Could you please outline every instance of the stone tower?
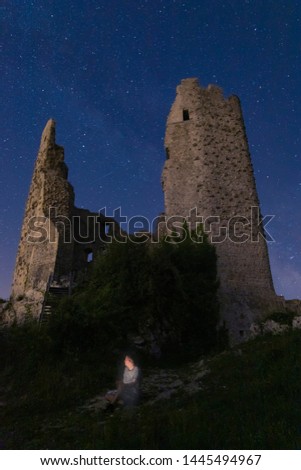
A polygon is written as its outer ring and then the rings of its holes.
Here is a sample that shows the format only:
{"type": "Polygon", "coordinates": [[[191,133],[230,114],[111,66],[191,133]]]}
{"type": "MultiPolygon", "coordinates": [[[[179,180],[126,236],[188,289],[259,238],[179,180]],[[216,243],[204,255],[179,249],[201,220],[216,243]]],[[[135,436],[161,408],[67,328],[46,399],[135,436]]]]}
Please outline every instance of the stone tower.
{"type": "Polygon", "coordinates": [[[196,224],[190,216],[191,210],[195,209],[205,231],[216,248],[218,260],[218,274],[220,282],[219,295],[221,303],[221,316],[224,326],[228,329],[232,342],[238,342],[248,337],[250,325],[276,304],[277,300],[273,286],[265,237],[261,224],[261,218],[258,199],[243,118],[239,100],[235,95],[225,99],[220,88],[210,85],[206,88],[199,87],[197,79],[183,79],[177,89],[177,94],[168,117],[165,139],[166,159],[162,177],[162,181],[165,200],[165,218],[177,216],[190,220],[193,230],[196,224]]]}
{"type": "MultiPolygon", "coordinates": [[[[46,287],[49,277],[55,270],[56,264],[63,255],[62,251],[71,251],[72,245],[59,244],[59,232],[49,217],[49,207],[56,207],[61,215],[68,217],[71,212],[74,201],[74,194],[72,186],[67,181],[68,170],[64,162],[64,149],[55,143],[55,124],[54,120],[49,120],[43,132],[25,210],[19,246],[14,274],[12,296],[18,317],[23,314],[24,300],[33,315],[43,300],[46,287]]],[[[65,256],[66,262],[70,264],[71,255],[65,256]]],[[[66,266],[67,270],[71,267],[66,266]]]]}
{"type": "Polygon", "coordinates": [[[43,132],[26,205],[14,274],[11,300],[17,321],[22,322],[26,316],[39,317],[44,299],[47,286],[51,280],[56,284],[65,283],[70,284],[70,278],[75,279],[78,272],[86,270],[92,254],[103,250],[106,239],[107,228],[116,229],[117,225],[113,220],[99,213],[95,213],[74,207],[74,193],[73,188],[67,179],[69,170],[64,162],[64,149],[55,143],[55,122],[51,119],[47,123],[43,132]]]}

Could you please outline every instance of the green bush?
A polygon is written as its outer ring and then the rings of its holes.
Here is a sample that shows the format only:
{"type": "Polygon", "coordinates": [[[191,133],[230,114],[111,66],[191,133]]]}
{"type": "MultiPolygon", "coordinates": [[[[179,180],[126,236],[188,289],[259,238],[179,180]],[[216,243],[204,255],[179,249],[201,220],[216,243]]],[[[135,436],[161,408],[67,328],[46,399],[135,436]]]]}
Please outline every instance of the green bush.
{"type": "Polygon", "coordinates": [[[95,260],[93,269],[85,283],[78,287],[71,300],[67,299],[59,305],[50,326],[53,336],[62,346],[79,348],[84,350],[101,345],[104,350],[107,346],[119,348],[127,346],[130,337],[151,334],[158,339],[161,348],[170,349],[181,346],[187,351],[204,352],[215,346],[217,339],[218,305],[216,294],[218,284],[216,278],[216,256],[214,248],[205,240],[200,244],[194,242],[189,238],[175,245],[164,240],[157,244],[134,243],[132,238],[125,243],[112,243],[104,255],[99,255],[95,260]]]}

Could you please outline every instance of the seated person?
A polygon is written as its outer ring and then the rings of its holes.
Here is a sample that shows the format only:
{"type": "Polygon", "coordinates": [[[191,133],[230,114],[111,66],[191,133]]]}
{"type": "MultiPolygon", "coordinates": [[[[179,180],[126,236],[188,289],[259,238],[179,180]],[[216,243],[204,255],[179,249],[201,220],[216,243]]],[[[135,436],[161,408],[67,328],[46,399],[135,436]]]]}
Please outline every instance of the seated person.
{"type": "Polygon", "coordinates": [[[122,380],[117,381],[117,390],[106,395],[106,399],[113,405],[118,401],[121,401],[124,405],[129,406],[138,404],[139,398],[139,379],[140,371],[131,356],[126,355],[124,361],[124,366],[125,364],[122,380]]]}

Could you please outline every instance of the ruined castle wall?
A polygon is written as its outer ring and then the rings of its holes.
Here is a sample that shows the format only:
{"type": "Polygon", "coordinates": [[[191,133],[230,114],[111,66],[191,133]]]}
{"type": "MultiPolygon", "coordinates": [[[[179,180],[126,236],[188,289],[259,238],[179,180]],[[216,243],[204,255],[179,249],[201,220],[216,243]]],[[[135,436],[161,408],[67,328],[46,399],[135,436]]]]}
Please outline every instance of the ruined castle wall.
{"type": "Polygon", "coordinates": [[[76,273],[85,272],[93,256],[102,251],[106,240],[106,225],[118,227],[115,221],[100,214],[93,213],[84,209],[79,209],[74,206],[74,189],[68,181],[68,169],[64,161],[64,149],[55,143],[55,124],[54,120],[49,120],[43,132],[27,201],[21,234],[14,275],[12,295],[13,308],[18,321],[22,321],[28,315],[39,317],[47,286],[50,277],[55,285],[70,283],[72,279],[76,279],[76,273]]]}
{"type": "Polygon", "coordinates": [[[54,155],[50,155],[47,161],[45,184],[43,209],[44,213],[55,227],[56,236],[58,245],[54,269],[53,273],[58,277],[64,275],[68,275],[72,269],[73,249],[72,216],[74,205],[74,195],[73,188],[67,180],[68,173],[67,168],[64,162],[64,151],[62,147],[56,145],[54,155]]]}
{"type": "Polygon", "coordinates": [[[252,321],[263,313],[275,298],[266,244],[260,225],[259,204],[240,104],[237,97],[224,98],[221,90],[217,87],[200,88],[197,79],[185,79],[177,89],[177,95],[168,118],[165,140],[166,160],[162,177],[162,181],[165,198],[165,212],[167,217],[178,215],[187,217],[191,208],[196,207],[198,214],[202,216],[205,230],[210,232],[210,238],[217,250],[223,320],[236,339],[245,335],[252,321]],[[251,207],[259,208],[252,213],[258,218],[251,223],[251,207]]]}
{"type": "Polygon", "coordinates": [[[28,198],[26,205],[16,263],[14,274],[12,295],[15,299],[24,296],[28,290],[37,289],[42,291],[45,287],[45,283],[54,267],[57,248],[57,242],[52,245],[48,244],[47,227],[45,224],[44,203],[45,193],[45,174],[44,170],[48,149],[54,138],[51,123],[49,121],[42,135],[40,147],[34,170],[28,198]],[[39,253],[42,253],[42,258],[39,253]],[[43,261],[41,265],[41,258],[43,261]]]}
{"type": "Polygon", "coordinates": [[[35,317],[39,314],[49,276],[57,271],[60,263],[64,265],[64,270],[69,269],[72,263],[72,243],[67,245],[62,243],[61,228],[55,217],[50,217],[50,207],[56,207],[56,214],[70,219],[74,198],[73,189],[67,181],[67,168],[64,163],[64,155],[63,148],[55,144],[55,124],[53,120],[49,120],[42,135],[40,147],[35,166],[24,216],[13,281],[12,297],[17,318],[24,315],[24,308],[35,317]]]}
{"type": "Polygon", "coordinates": [[[90,262],[92,262],[97,254],[103,251],[105,237],[104,236],[103,224],[100,223],[99,214],[91,212],[85,209],[74,208],[74,217],[73,221],[74,235],[75,240],[74,243],[73,269],[75,273],[86,271],[90,262]]]}

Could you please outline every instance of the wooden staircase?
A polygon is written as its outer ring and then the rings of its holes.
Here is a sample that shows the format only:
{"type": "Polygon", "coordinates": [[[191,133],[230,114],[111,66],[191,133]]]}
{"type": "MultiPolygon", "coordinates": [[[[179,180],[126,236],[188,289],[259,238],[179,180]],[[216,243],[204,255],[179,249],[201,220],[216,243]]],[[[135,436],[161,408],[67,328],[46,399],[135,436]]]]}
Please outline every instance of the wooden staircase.
{"type": "Polygon", "coordinates": [[[54,312],[57,305],[62,298],[66,297],[71,295],[71,281],[69,286],[55,286],[51,285],[51,279],[48,284],[41,312],[39,319],[40,324],[48,323],[50,317],[54,312]]]}

